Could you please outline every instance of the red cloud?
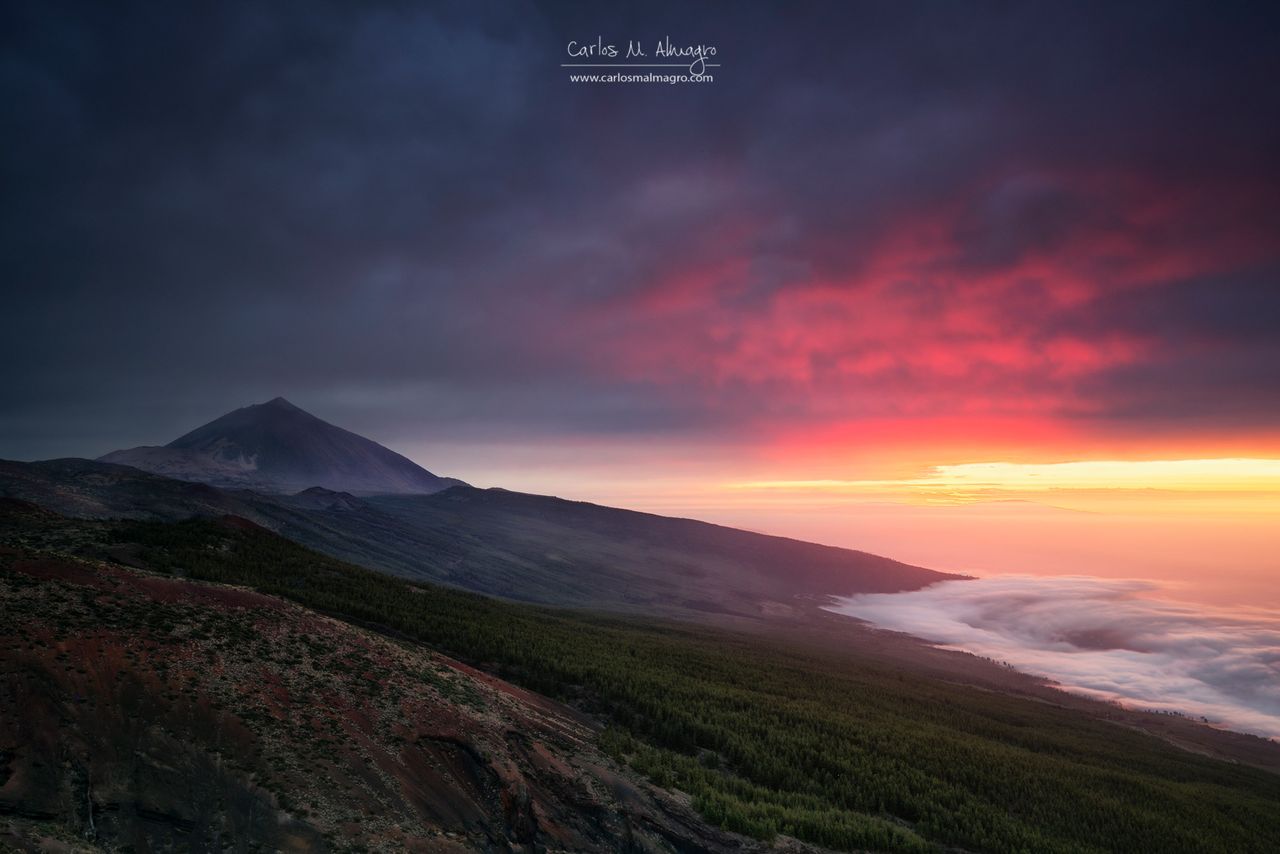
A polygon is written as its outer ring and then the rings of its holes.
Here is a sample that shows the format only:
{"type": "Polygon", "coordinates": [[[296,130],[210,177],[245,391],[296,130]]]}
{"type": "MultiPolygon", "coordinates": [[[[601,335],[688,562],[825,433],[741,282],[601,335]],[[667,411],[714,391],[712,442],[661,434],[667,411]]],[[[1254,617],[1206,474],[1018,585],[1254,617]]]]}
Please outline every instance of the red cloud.
{"type": "Polygon", "coordinates": [[[614,378],[643,383],[709,409],[734,414],[745,426],[786,432],[865,419],[978,422],[1016,418],[1025,439],[1030,424],[1109,415],[1116,401],[1089,392],[1088,382],[1115,371],[1159,364],[1188,345],[1148,326],[1112,322],[1102,315],[1118,293],[1153,292],[1192,277],[1229,273],[1277,256],[1277,239],[1256,214],[1266,195],[1236,186],[1166,186],[1140,176],[1107,174],[1002,176],[973,185],[947,202],[904,215],[849,244],[858,248],[841,254],[841,236],[820,230],[782,242],[769,215],[741,216],[730,227],[707,229],[695,257],[713,260],[683,267],[678,259],[630,297],[581,314],[581,325],[596,336],[596,369],[614,378]]]}

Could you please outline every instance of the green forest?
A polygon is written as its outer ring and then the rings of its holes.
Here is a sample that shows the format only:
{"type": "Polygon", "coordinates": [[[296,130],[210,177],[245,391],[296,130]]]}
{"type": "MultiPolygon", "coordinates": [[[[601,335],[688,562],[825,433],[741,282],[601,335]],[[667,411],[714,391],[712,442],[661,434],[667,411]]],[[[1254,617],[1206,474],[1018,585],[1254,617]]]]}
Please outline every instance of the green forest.
{"type": "Polygon", "coordinates": [[[601,747],[660,785],[686,792],[703,816],[724,828],[766,839],[781,833],[840,850],[937,851],[948,847],[997,852],[1270,852],[1280,849],[1280,776],[1183,752],[1148,736],[1045,703],[947,683],[889,667],[865,657],[747,632],[532,607],[396,578],[329,559],[264,531],[205,521],[178,523],[119,523],[107,529],[116,546],[133,543],[148,567],[204,580],[250,586],[409,641],[421,642],[601,718],[601,747]]]}

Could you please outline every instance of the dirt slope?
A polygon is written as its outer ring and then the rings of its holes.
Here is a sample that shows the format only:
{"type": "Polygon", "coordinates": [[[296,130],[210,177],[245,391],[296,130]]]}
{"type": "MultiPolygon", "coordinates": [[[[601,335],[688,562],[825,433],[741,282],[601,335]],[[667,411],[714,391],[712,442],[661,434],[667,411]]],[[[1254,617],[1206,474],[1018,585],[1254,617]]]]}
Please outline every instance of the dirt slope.
{"type": "Polygon", "coordinates": [[[403,644],[252,591],[156,576],[115,566],[9,548],[0,557],[0,843],[37,851],[40,841],[138,850],[422,850],[722,851],[759,846],[707,826],[677,800],[622,771],[593,747],[594,723],[564,707],[416,646],[403,644]]]}

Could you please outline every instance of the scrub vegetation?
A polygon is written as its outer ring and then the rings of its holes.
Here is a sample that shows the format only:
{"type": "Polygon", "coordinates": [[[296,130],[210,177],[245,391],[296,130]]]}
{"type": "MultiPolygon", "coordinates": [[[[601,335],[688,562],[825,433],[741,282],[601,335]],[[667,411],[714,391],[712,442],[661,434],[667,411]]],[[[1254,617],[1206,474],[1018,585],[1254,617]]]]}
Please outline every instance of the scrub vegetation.
{"type": "Polygon", "coordinates": [[[946,682],[879,664],[852,651],[839,653],[758,634],[540,608],[397,579],[322,556],[259,529],[208,521],[176,523],[114,523],[102,535],[152,569],[212,581],[248,586],[405,638],[411,638],[598,716],[606,723],[600,746],[662,786],[686,792],[701,815],[724,828],[767,839],[779,833],[837,849],[928,851],[948,847],[1001,852],[1179,851],[1264,852],[1280,840],[1280,776],[1193,755],[1151,737],[1050,704],[946,682]]]}

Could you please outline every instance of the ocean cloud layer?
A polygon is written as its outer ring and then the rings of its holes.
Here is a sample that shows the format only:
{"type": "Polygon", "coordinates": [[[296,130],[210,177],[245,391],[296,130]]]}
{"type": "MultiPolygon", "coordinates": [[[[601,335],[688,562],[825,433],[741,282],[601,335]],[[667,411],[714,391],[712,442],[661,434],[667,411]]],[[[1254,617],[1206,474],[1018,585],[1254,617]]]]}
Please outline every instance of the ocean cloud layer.
{"type": "Polygon", "coordinates": [[[1120,580],[1081,576],[1055,577],[1003,576],[972,580],[944,582],[922,590],[896,594],[868,594],[841,599],[831,610],[943,645],[1004,661],[1019,669],[1053,679],[1069,690],[1131,706],[1203,717],[1220,726],[1280,739],[1280,613],[1259,609],[1219,609],[1160,599],[1160,585],[1144,580],[1120,580]]]}

